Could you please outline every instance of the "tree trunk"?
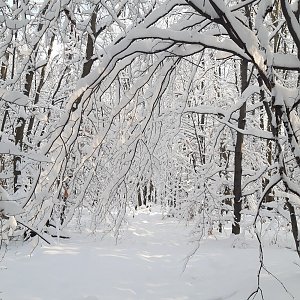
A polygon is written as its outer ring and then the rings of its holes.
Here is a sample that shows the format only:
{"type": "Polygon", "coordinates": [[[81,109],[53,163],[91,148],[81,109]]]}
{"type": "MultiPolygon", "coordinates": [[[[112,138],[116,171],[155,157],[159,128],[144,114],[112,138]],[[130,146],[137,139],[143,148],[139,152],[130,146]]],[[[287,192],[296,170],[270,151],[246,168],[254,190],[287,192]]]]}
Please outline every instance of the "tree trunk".
{"type": "Polygon", "coordinates": [[[300,241],[299,232],[298,228],[297,219],[294,206],[287,200],[286,203],[286,205],[288,209],[289,210],[291,223],[293,236],[294,238],[296,249],[298,255],[300,258],[300,241]]]}
{"type": "MultiPolygon", "coordinates": [[[[23,139],[24,135],[25,119],[21,117],[18,120],[16,129],[15,130],[15,145],[19,146],[19,149],[22,150],[23,148],[23,139]]],[[[21,175],[20,165],[21,163],[21,157],[17,155],[15,155],[13,159],[13,164],[14,184],[14,192],[15,192],[19,189],[20,185],[19,178],[21,175]]]]}
{"type": "MultiPolygon", "coordinates": [[[[241,211],[242,207],[242,188],[241,184],[242,180],[242,149],[244,136],[242,132],[237,132],[237,136],[235,148],[235,152],[234,165],[235,163],[234,172],[234,222],[232,226],[232,234],[239,234],[240,232],[241,211]]],[[[248,63],[246,60],[242,60],[240,67],[241,90],[241,94],[245,90],[248,84],[247,81],[247,71],[248,63]]],[[[245,128],[246,108],[246,101],[241,107],[239,111],[238,128],[243,130],[245,128]]]]}

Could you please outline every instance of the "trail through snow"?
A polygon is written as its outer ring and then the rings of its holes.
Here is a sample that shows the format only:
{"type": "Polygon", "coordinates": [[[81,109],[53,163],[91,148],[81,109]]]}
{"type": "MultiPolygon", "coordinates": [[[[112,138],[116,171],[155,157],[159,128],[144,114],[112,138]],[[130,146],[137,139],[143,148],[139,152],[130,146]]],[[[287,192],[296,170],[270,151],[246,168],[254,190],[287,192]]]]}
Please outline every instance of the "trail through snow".
{"type": "MultiPolygon", "coordinates": [[[[167,300],[186,300],[190,299],[211,300],[244,300],[256,289],[259,260],[257,247],[250,244],[233,248],[231,238],[219,240],[213,238],[202,241],[198,251],[189,262],[183,273],[183,269],[186,256],[194,247],[188,243],[190,229],[172,219],[162,219],[161,214],[149,214],[141,213],[130,220],[127,230],[123,232],[117,245],[113,238],[97,239],[93,236],[73,235],[71,240],[61,240],[55,245],[38,247],[30,256],[29,245],[17,248],[13,244],[0,265],[0,300],[126,300],[154,300],[158,299],[167,300]]],[[[299,260],[293,250],[270,247],[265,250],[265,262],[268,269],[284,283],[286,287],[296,300],[300,298],[300,271],[299,260]]],[[[261,278],[261,286],[264,292],[265,300],[278,300],[293,299],[273,277],[263,272],[261,278]]],[[[261,299],[259,295],[254,299],[261,299]]]]}

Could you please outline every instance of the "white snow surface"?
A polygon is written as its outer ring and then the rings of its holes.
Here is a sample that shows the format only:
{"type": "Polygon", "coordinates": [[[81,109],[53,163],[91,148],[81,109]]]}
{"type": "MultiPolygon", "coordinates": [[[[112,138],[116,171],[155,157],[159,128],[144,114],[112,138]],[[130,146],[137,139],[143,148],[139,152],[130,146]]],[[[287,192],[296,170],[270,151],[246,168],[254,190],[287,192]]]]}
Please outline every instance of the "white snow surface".
{"type": "MultiPolygon", "coordinates": [[[[179,300],[197,299],[204,300],[245,300],[257,286],[257,274],[259,266],[258,248],[254,240],[235,243],[232,237],[222,238],[209,238],[201,242],[200,247],[183,272],[186,256],[195,247],[188,243],[190,228],[170,218],[162,218],[161,213],[144,213],[129,217],[129,223],[126,230],[122,230],[118,244],[112,236],[101,239],[87,233],[72,233],[72,239],[66,240],[61,239],[52,245],[39,246],[31,253],[32,245],[17,246],[10,243],[9,250],[0,264],[0,299],[11,300],[116,300],[120,299],[179,300]]],[[[294,250],[268,246],[264,251],[266,267],[282,282],[295,299],[300,299],[300,262],[294,250]]],[[[264,293],[265,300],[278,300],[293,299],[273,277],[263,271],[261,277],[261,287],[264,293]]],[[[262,299],[259,294],[255,299],[262,299]]]]}

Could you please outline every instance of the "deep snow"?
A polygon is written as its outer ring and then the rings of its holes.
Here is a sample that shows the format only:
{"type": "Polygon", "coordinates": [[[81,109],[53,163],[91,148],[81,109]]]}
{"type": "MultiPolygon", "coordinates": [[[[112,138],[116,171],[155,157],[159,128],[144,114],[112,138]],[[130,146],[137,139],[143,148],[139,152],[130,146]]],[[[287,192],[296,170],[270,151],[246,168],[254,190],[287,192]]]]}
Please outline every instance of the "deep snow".
{"type": "MultiPolygon", "coordinates": [[[[123,230],[117,245],[114,238],[108,236],[102,240],[92,235],[74,233],[71,240],[61,240],[55,244],[38,246],[31,255],[32,245],[28,244],[21,246],[9,245],[9,250],[0,265],[0,300],[92,300],[145,299],[184,300],[189,299],[212,300],[245,300],[257,286],[257,273],[259,266],[258,248],[253,241],[248,243],[239,242],[237,247],[232,247],[234,242],[232,238],[222,239],[210,238],[202,241],[197,252],[191,259],[184,271],[187,254],[193,250],[194,244],[188,244],[190,228],[170,218],[162,218],[161,214],[143,212],[130,219],[127,230],[123,230]]],[[[285,286],[295,299],[300,299],[300,261],[294,251],[273,246],[265,248],[264,253],[266,266],[285,286]]],[[[293,299],[284,289],[279,282],[264,271],[261,277],[261,285],[266,300],[278,300],[293,299]]],[[[254,299],[261,299],[259,295],[254,299]]]]}

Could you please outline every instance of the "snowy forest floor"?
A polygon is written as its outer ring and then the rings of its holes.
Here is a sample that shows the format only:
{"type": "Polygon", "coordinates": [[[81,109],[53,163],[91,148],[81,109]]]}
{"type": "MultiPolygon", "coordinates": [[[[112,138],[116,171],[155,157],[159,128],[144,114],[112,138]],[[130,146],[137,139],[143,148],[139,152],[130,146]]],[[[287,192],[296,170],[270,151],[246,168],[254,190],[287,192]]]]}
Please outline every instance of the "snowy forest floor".
{"type": "MultiPolygon", "coordinates": [[[[259,267],[259,253],[257,243],[252,239],[233,248],[233,238],[210,238],[202,241],[198,250],[184,270],[187,255],[193,250],[194,245],[187,242],[192,239],[189,235],[190,228],[171,218],[162,218],[162,214],[141,212],[134,217],[129,218],[128,230],[123,230],[117,244],[114,238],[108,236],[102,240],[87,234],[73,234],[72,239],[59,241],[52,245],[39,246],[31,253],[33,245],[29,243],[22,246],[9,245],[9,250],[0,264],[0,300],[106,300],[145,299],[184,300],[189,299],[212,300],[245,300],[257,287],[257,274],[259,267]]],[[[263,270],[261,276],[261,286],[266,300],[300,299],[300,263],[295,251],[268,245],[264,250],[264,259],[267,269],[284,284],[289,294],[276,279],[263,270]]],[[[262,299],[259,294],[255,299],[262,299]]]]}

